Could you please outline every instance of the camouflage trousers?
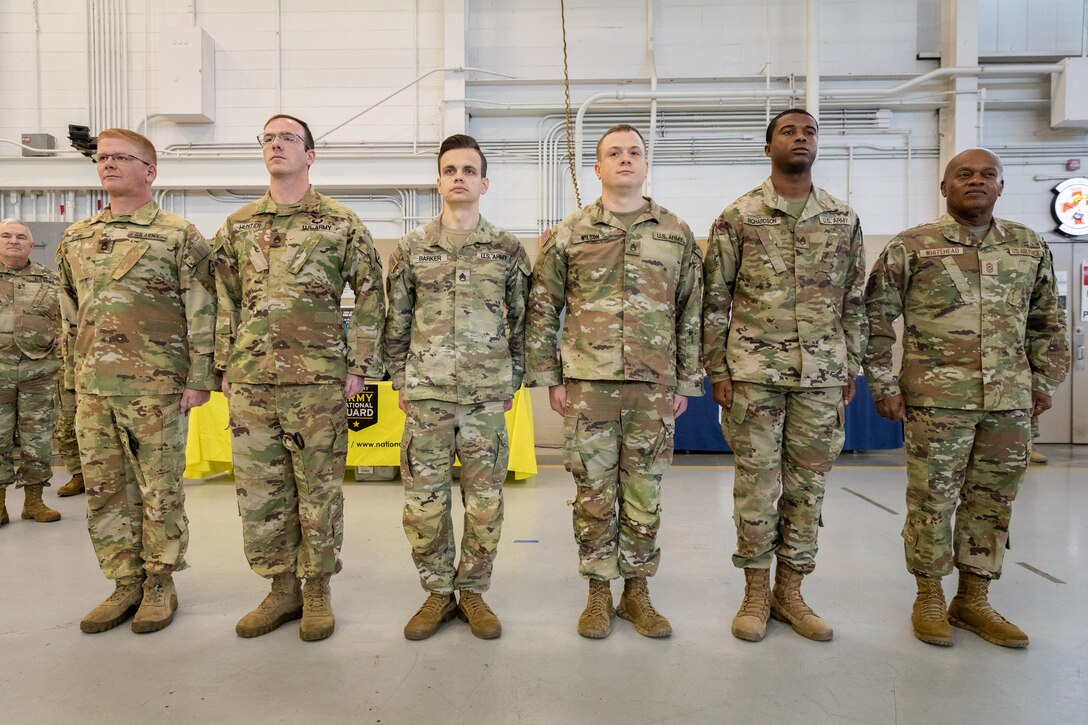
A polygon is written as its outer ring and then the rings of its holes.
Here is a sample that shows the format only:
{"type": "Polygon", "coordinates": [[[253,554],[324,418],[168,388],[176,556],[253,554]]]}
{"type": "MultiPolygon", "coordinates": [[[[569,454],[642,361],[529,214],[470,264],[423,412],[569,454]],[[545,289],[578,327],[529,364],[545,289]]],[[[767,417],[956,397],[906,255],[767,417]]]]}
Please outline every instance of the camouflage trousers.
{"type": "Polygon", "coordinates": [[[278,385],[234,384],[230,386],[229,409],[232,436],[234,475],[246,557],[253,571],[266,578],[294,570],[299,578],[336,573],[341,569],[340,554],[343,542],[343,483],[347,450],[346,404],[340,384],[278,385]]]}
{"type": "Polygon", "coordinates": [[[731,559],[737,568],[770,568],[774,556],[794,570],[806,574],[814,570],[826,477],[844,444],[844,414],[842,388],[795,388],[733,381],[733,405],[722,413],[722,430],[735,455],[734,500],[734,521],[737,532],[737,548],[731,559]]]}
{"type": "Polygon", "coordinates": [[[954,567],[989,578],[999,578],[1008,537],[1013,503],[1027,468],[1030,449],[1030,411],[974,411],[908,406],[905,430],[907,458],[907,515],[903,532],[907,569],[915,575],[937,577],[948,575],[954,567]]]}
{"type": "Polygon", "coordinates": [[[567,400],[564,420],[565,462],[577,485],[572,512],[575,538],[579,546],[580,574],[587,579],[607,580],[655,575],[661,554],[656,540],[660,524],[661,479],[672,462],[675,425],[670,388],[657,384],[637,382],[568,380],[566,384],[567,400]]]}
{"type": "Polygon", "coordinates": [[[16,361],[0,361],[0,488],[15,483],[17,487],[41,484],[48,486],[52,474],[51,467],[52,452],[51,437],[55,419],[55,382],[60,363],[57,359],[34,360],[23,358],[16,361]],[[20,465],[17,473],[13,464],[14,434],[17,426],[20,444],[20,465]]]}
{"type": "Polygon", "coordinates": [[[433,400],[420,400],[408,402],[407,419],[401,445],[401,475],[405,492],[403,524],[423,588],[429,592],[447,595],[455,590],[488,591],[503,520],[503,483],[507,471],[509,444],[502,401],[462,404],[433,400]],[[455,453],[461,464],[460,483],[464,520],[460,559],[455,568],[455,545],[451,513],[452,469],[455,453]]]}
{"type": "Polygon", "coordinates": [[[167,573],[186,568],[184,558],[189,538],[182,480],[188,419],[180,413],[180,394],[151,396],[104,396],[80,393],[76,414],[76,424],[87,494],[87,526],[100,566],[106,578],[132,584],[144,576],[144,572],[167,573]]]}
{"type": "Polygon", "coordinates": [[[62,381],[58,375],[57,388],[57,419],[53,439],[54,444],[64,462],[67,472],[73,476],[81,472],[80,452],[75,429],[76,396],[74,392],[64,389],[62,381]]]}

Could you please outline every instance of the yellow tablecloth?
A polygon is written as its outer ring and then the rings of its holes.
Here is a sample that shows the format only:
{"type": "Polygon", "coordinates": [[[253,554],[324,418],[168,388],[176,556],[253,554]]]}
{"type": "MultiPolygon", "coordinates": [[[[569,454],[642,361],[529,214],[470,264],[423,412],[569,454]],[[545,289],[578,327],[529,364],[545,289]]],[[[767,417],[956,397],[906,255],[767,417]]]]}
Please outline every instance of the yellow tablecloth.
{"type": "MultiPolygon", "coordinates": [[[[196,479],[232,470],[231,436],[229,431],[227,400],[219,393],[212,393],[211,400],[190,413],[186,455],[185,477],[196,479]]],[[[400,442],[406,417],[397,404],[397,395],[387,380],[379,384],[377,422],[362,431],[349,431],[347,466],[400,466],[400,442]]],[[[515,396],[511,410],[505,413],[510,443],[509,468],[519,480],[535,475],[537,471],[534,447],[535,443],[530,396],[523,388],[515,396]]]]}

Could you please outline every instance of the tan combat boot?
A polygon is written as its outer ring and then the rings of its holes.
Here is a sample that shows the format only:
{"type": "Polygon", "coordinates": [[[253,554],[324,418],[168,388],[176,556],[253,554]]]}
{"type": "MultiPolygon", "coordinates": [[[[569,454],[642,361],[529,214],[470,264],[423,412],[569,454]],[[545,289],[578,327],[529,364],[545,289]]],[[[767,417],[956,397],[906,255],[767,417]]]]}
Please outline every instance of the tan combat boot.
{"type": "Polygon", "coordinates": [[[499,637],[502,631],[500,621],[483,599],[479,593],[467,590],[461,590],[458,605],[458,615],[461,620],[469,623],[472,632],[477,638],[486,639],[491,639],[499,637]]]}
{"type": "Polygon", "coordinates": [[[959,575],[958,590],[949,607],[948,614],[950,623],[955,626],[975,633],[987,641],[1000,646],[1012,648],[1023,648],[1028,646],[1029,638],[1025,633],[994,610],[988,601],[988,587],[990,580],[982,576],[961,570],[959,575]]]}
{"type": "Polygon", "coordinates": [[[134,614],[139,606],[143,597],[143,581],[138,581],[125,584],[118,582],[112,594],[83,618],[80,623],[80,630],[86,633],[100,633],[111,629],[122,623],[134,614]]]}
{"type": "Polygon", "coordinates": [[[1047,464],[1048,458],[1036,448],[1033,446],[1030,454],[1029,461],[1030,463],[1039,464],[1047,464]]]}
{"type": "Polygon", "coordinates": [[[9,518],[6,506],[6,494],[7,486],[0,486],[0,526],[9,523],[9,518]]]}
{"type": "Polygon", "coordinates": [[[656,611],[650,599],[646,577],[636,577],[625,580],[624,590],[616,613],[619,617],[632,622],[637,632],[644,636],[654,638],[662,638],[669,637],[672,633],[671,625],[665,617],[656,611]]]}
{"type": "Polygon", "coordinates": [[[609,635],[611,628],[611,621],[615,614],[609,581],[590,579],[589,584],[589,591],[587,605],[578,620],[577,631],[581,636],[589,638],[603,638],[609,635]]]}
{"type": "Polygon", "coordinates": [[[54,522],[61,519],[61,514],[45,505],[42,498],[43,483],[24,486],[25,498],[21,516],[24,519],[32,519],[38,523],[54,522]]]}
{"type": "Polygon", "coordinates": [[[260,636],[273,631],[286,622],[298,619],[302,616],[303,606],[300,582],[293,571],[287,571],[273,576],[270,592],[257,608],[243,616],[236,625],[236,633],[239,637],[248,638],[260,636]]]}
{"type": "Polygon", "coordinates": [[[733,619],[731,631],[734,636],[743,640],[755,642],[761,641],[765,635],[766,625],[770,612],[770,569],[744,568],[746,582],[745,593],[741,607],[733,619]]]}
{"type": "Polygon", "coordinates": [[[335,627],[335,619],[331,604],[330,574],[321,574],[306,579],[302,592],[303,598],[303,609],[302,620],[300,624],[300,638],[305,641],[317,641],[330,637],[335,627]]]}
{"type": "Polygon", "coordinates": [[[171,623],[178,604],[175,586],[170,572],[162,573],[148,573],[143,585],[143,599],[133,619],[131,626],[132,631],[136,633],[148,633],[162,630],[171,623]]]}
{"type": "Polygon", "coordinates": [[[832,639],[833,630],[827,623],[812,611],[801,597],[800,588],[804,575],[779,562],[776,567],[774,587],[771,600],[771,616],[779,621],[788,622],[796,632],[802,636],[815,641],[827,641],[832,639]]]}
{"type": "Polygon", "coordinates": [[[429,638],[436,633],[440,625],[453,619],[457,613],[457,604],[452,594],[431,593],[422,605],[404,627],[404,636],[410,640],[417,641],[429,638]]]}
{"type": "Polygon", "coordinates": [[[917,596],[913,606],[911,618],[914,636],[921,641],[938,646],[951,646],[953,642],[952,631],[948,619],[945,600],[940,578],[917,576],[917,596]]]}
{"type": "Polygon", "coordinates": [[[85,491],[85,484],[82,472],[73,475],[69,482],[58,489],[57,494],[60,497],[67,497],[80,494],[85,491]]]}

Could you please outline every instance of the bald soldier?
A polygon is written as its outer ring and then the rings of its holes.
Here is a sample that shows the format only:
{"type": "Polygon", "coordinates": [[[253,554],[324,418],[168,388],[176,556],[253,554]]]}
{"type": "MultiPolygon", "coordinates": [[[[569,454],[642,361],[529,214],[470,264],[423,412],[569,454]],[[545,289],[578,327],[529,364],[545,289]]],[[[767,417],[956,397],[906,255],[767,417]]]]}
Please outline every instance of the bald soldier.
{"type": "Polygon", "coordinates": [[[1028,646],[1028,635],[993,609],[988,600],[989,583],[1001,576],[1004,551],[1008,547],[1012,505],[1029,462],[1031,419],[1050,408],[1053,393],[1069,371],[1070,357],[1064,315],[1057,296],[1051,251],[1035,232],[1018,223],[993,217],[993,209],[1004,188],[1001,160],[987,149],[972,149],[956,155],[946,167],[940,187],[948,212],[937,220],[904,231],[890,241],[871,271],[865,296],[871,332],[864,364],[877,411],[887,419],[905,421],[907,460],[907,514],[903,532],[907,568],[917,579],[917,595],[912,612],[913,633],[921,641],[940,646],[953,645],[952,626],[966,629],[997,645],[1016,648],[1028,646]],[[903,361],[898,377],[892,367],[893,322],[903,317],[903,361]],[[946,611],[941,581],[954,567],[959,570],[958,591],[946,611]]]}
{"type": "Polygon", "coordinates": [[[529,385],[548,385],[551,408],[564,416],[565,462],[576,483],[573,518],[582,576],[590,583],[587,604],[578,621],[578,633],[589,638],[606,638],[617,613],[645,637],[670,637],[672,624],[651,603],[647,580],[657,572],[660,556],[657,538],[660,525],[661,479],[671,464],[676,417],[686,410],[688,397],[703,394],[699,354],[702,267],[700,252],[688,225],[642,193],[648,170],[645,141],[635,127],[622,123],[607,130],[597,144],[596,172],[602,184],[601,198],[564,219],[544,244],[534,270],[528,321],[526,377],[529,385]],[[609,581],[620,577],[625,581],[618,609],[614,607],[609,581]],[[560,313],[567,311],[560,341],[560,313]]]}
{"type": "Polygon", "coordinates": [[[349,208],[313,189],[308,173],[317,156],[308,124],[290,115],[272,115],[257,137],[270,179],[268,193],[230,214],[215,238],[220,319],[216,337],[216,369],[224,373],[223,392],[229,396],[235,479],[246,556],[254,573],[271,580],[271,590],[259,606],[241,618],[235,628],[239,637],[257,637],[301,616],[299,635],[305,642],[326,639],[335,629],[330,580],[341,568],[340,552],[343,540],[343,484],[348,436],[346,401],[361,391],[365,378],[380,379],[383,373],[380,345],[384,311],[380,264],[368,229],[349,208]],[[355,306],[345,335],[340,304],[347,284],[355,293],[355,306]]]}
{"type": "Polygon", "coordinates": [[[863,237],[858,217],[849,206],[812,183],[812,169],[818,150],[818,123],[806,110],[794,108],[779,113],[767,126],[765,153],[771,160],[771,177],[727,207],[711,227],[707,248],[703,316],[703,357],[715,400],[722,408],[721,428],[735,455],[734,514],[738,542],[732,563],[745,572],[745,596],[730,628],[736,638],[760,642],[769,616],[787,623],[801,636],[822,642],[833,638],[833,628],[807,605],[800,593],[802,580],[814,571],[826,478],[844,443],[844,407],[853,397],[865,338],[863,237]],[[776,560],[774,589],[770,590],[770,566],[776,560]]]}
{"type": "Polygon", "coordinates": [[[55,418],[55,386],[60,365],[59,348],[61,325],[58,295],[59,281],[56,272],[28,259],[34,242],[29,228],[18,219],[4,219],[0,224],[0,526],[10,521],[6,507],[6,492],[11,483],[25,491],[22,518],[44,523],[61,520],[60,514],[43,503],[42,494],[51,477],[51,439],[55,418]],[[21,454],[18,471],[13,464],[13,446],[17,425],[21,454]]]}
{"type": "Polygon", "coordinates": [[[134,614],[132,630],[139,633],[158,631],[172,623],[178,600],[172,574],[185,568],[188,528],[182,483],[188,410],[205,403],[219,381],[212,368],[216,306],[209,244],[187,220],[160,208],[151,198],[158,167],[155,147],[142,135],[120,128],[100,132],[95,160],[102,187],[109,195],[109,206],[92,217],[67,228],[57,250],[66,332],[65,387],[77,393],[76,428],[87,491],[87,524],[102,572],[116,584],[114,593],[80,621],[82,632],[95,633],[112,629],[134,614]]]}
{"type": "Polygon", "coordinates": [[[486,640],[501,636],[501,622],[481,595],[489,589],[503,521],[503,484],[507,471],[509,448],[505,415],[522,381],[524,366],[524,329],[531,266],[519,239],[491,224],[480,215],[480,199],[489,187],[486,157],[473,137],[457,134],[444,139],[439,151],[437,187],[445,206],[440,216],[402,238],[391,256],[388,281],[388,314],[385,332],[388,368],[407,419],[401,447],[401,475],[405,490],[403,524],[427,599],[403,629],[407,639],[420,640],[434,635],[440,624],[456,615],[468,622],[474,635],[486,640]],[[464,530],[457,564],[451,513],[452,468],[455,454],[461,462],[460,484],[464,513],[464,530]]]}

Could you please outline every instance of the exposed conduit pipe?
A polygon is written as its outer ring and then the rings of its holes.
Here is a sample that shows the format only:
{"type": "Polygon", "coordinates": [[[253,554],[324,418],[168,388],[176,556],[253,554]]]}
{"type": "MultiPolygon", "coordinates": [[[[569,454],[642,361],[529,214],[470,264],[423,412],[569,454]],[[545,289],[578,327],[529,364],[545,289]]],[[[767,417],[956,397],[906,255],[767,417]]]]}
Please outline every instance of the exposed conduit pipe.
{"type": "MultiPolygon", "coordinates": [[[[650,68],[650,92],[657,94],[657,75],[655,49],[655,33],[653,0],[646,0],[647,44],[648,60],[650,68]]],[[[645,192],[647,196],[653,197],[653,158],[657,135],[657,100],[656,95],[651,99],[650,108],[649,146],[647,150],[647,157],[648,171],[645,183],[645,192]]]]}

